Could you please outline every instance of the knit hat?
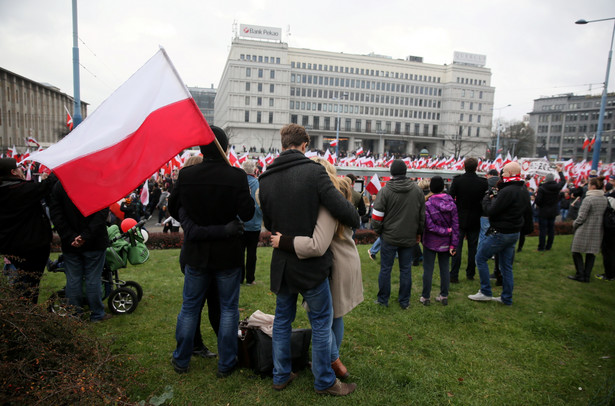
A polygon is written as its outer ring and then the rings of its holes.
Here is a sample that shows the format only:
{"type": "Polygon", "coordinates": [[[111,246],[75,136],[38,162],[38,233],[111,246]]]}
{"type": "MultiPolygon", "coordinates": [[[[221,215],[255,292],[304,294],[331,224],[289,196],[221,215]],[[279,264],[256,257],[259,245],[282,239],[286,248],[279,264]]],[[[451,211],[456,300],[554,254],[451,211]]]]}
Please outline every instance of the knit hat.
{"type": "Polygon", "coordinates": [[[432,193],[436,194],[441,193],[444,189],[444,182],[442,177],[437,175],[431,178],[431,179],[429,188],[432,193]]]}
{"type": "Polygon", "coordinates": [[[11,170],[17,169],[16,159],[12,158],[3,158],[1,159],[0,160],[0,176],[6,176],[11,174],[11,170]]]}
{"type": "Polygon", "coordinates": [[[397,160],[394,160],[390,168],[391,177],[392,176],[405,176],[407,172],[407,167],[403,160],[399,159],[395,159],[397,160]]]}
{"type": "MultiPolygon", "coordinates": [[[[209,158],[210,159],[219,157],[223,159],[222,155],[218,149],[214,142],[206,145],[201,145],[200,148],[201,152],[205,158],[209,158]]],[[[224,131],[220,128],[216,126],[210,126],[211,129],[215,136],[223,151],[227,150],[229,142],[228,143],[228,138],[224,131]]]]}
{"type": "Polygon", "coordinates": [[[554,181],[554,175],[552,173],[548,173],[546,176],[545,181],[548,182],[554,181]]]}

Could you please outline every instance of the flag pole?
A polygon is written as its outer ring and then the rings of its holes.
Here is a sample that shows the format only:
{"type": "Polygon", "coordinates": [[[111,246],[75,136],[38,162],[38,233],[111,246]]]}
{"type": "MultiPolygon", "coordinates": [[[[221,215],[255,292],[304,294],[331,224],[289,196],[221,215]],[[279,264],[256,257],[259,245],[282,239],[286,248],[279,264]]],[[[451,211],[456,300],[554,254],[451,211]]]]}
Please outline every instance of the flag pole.
{"type": "Polygon", "coordinates": [[[79,54],[78,41],[78,23],[77,0],[72,0],[73,40],[73,75],[74,97],[74,109],[73,126],[76,127],[81,123],[82,119],[81,107],[80,90],[79,54]]]}

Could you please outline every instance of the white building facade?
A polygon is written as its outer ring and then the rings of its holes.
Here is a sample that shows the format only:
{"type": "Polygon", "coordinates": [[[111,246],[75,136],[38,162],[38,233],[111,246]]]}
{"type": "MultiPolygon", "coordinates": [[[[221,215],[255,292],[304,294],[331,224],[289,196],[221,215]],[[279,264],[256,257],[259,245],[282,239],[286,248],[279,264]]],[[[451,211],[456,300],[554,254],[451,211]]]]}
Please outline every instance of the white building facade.
{"type": "Polygon", "coordinates": [[[423,63],[421,57],[409,57],[404,60],[371,54],[359,55],[293,48],[280,41],[261,41],[236,37],[233,41],[218,89],[215,102],[215,123],[226,130],[232,145],[239,151],[246,149],[266,152],[280,148],[279,129],[290,122],[306,126],[311,138],[311,148],[322,150],[337,138],[339,120],[339,151],[341,156],[360,148],[377,154],[420,155],[484,155],[491,139],[494,88],[490,85],[491,71],[484,67],[485,56],[456,52],[453,64],[439,65],[423,63]]]}

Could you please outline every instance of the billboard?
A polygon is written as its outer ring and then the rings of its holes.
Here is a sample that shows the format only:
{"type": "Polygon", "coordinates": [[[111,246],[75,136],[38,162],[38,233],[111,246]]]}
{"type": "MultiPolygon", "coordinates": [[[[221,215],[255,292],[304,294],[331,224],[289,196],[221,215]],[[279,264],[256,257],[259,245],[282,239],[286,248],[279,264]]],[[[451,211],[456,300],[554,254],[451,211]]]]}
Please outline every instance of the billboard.
{"type": "Polygon", "coordinates": [[[240,24],[239,36],[246,38],[252,38],[270,40],[277,41],[281,41],[282,36],[282,32],[281,28],[272,27],[268,27],[253,25],[240,24]]]}
{"type": "Polygon", "coordinates": [[[483,67],[486,65],[486,55],[475,54],[471,53],[455,51],[454,56],[453,63],[458,63],[483,67]]]}

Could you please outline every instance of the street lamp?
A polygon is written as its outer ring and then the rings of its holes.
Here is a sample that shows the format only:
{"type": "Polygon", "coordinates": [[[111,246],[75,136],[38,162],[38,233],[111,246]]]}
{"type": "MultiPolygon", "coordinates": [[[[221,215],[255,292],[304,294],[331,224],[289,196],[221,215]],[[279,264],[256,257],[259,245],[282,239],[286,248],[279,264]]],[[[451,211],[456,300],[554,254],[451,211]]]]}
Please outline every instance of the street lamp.
{"type": "MultiPolygon", "coordinates": [[[[597,171],[601,145],[601,138],[607,97],[609,74],[612,58],[613,40],[615,36],[615,24],[614,22],[613,32],[609,49],[606,73],[600,108],[599,119],[594,149],[592,157],[592,169],[597,171]]],[[[574,23],[582,25],[590,23],[611,20],[615,20],[615,16],[611,18],[608,18],[588,21],[581,19],[574,23]]]]}
{"type": "Polygon", "coordinates": [[[497,125],[497,135],[495,156],[497,159],[498,150],[499,152],[500,138],[500,133],[501,127],[500,122],[501,110],[511,106],[511,103],[507,105],[499,108],[493,109],[495,110],[499,110],[497,125]]]}
{"type": "MultiPolygon", "coordinates": [[[[341,110],[341,96],[339,100],[338,98],[338,115],[337,119],[336,138],[336,148],[335,152],[336,158],[337,160],[339,148],[339,134],[341,122],[341,116],[340,118],[341,110]]],[[[345,97],[349,94],[345,92],[340,95],[344,97],[345,97]]],[[[334,101],[336,98],[334,96],[334,101]]]]}

